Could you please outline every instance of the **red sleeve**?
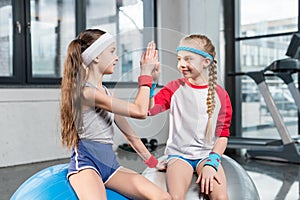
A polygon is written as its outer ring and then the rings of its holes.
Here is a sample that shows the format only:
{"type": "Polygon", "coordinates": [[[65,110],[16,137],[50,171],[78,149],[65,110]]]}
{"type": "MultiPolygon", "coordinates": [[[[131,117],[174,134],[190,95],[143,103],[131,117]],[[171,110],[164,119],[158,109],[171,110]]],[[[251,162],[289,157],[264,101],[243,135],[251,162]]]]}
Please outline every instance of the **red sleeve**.
{"type": "Polygon", "coordinates": [[[229,129],[231,124],[232,112],[232,108],[230,99],[228,94],[225,89],[224,89],[219,86],[217,88],[217,93],[219,97],[221,105],[221,108],[219,112],[217,122],[215,134],[220,137],[228,137],[230,136],[230,132],[229,129]]]}
{"type": "Polygon", "coordinates": [[[154,96],[154,100],[155,104],[153,108],[152,108],[148,111],[148,115],[150,115],[152,116],[167,110],[170,108],[171,100],[172,97],[175,92],[179,87],[182,81],[180,79],[169,82],[166,86],[165,86],[154,96]]]}

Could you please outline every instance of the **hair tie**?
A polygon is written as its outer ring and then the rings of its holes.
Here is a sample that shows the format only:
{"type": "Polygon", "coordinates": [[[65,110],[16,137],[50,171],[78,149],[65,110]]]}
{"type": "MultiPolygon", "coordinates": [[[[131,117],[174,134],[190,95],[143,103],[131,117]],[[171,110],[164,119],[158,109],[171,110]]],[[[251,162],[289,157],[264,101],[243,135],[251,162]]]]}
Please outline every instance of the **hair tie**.
{"type": "Polygon", "coordinates": [[[80,38],[76,38],[74,41],[78,42],[81,46],[83,44],[83,40],[79,39],[80,38]]]}

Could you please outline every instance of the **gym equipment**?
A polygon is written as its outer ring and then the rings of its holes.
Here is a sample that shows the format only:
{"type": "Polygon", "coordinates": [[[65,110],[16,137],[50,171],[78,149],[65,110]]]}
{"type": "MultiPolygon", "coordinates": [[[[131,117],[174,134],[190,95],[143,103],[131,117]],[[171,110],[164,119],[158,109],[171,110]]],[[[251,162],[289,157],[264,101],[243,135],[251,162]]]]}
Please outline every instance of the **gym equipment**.
{"type": "MultiPolygon", "coordinates": [[[[260,200],[259,195],[254,183],[250,177],[247,173],[236,161],[225,155],[222,155],[222,165],[226,174],[228,195],[230,200],[239,200],[243,199],[260,200]]],[[[147,168],[143,171],[142,175],[159,186],[161,188],[166,189],[166,181],[165,172],[158,171],[154,168],[147,168]]],[[[199,195],[199,185],[195,183],[197,178],[196,175],[194,175],[187,193],[186,199],[191,200],[208,199],[206,195],[199,195]]],[[[166,159],[166,156],[163,156],[158,159],[160,162],[166,159]]]]}
{"type": "Polygon", "coordinates": [[[231,73],[227,74],[230,75],[237,76],[246,75],[253,79],[257,85],[260,92],[263,97],[269,111],[282,140],[250,138],[234,137],[229,138],[228,148],[243,148],[247,149],[247,153],[250,157],[281,161],[297,163],[300,163],[299,142],[298,138],[292,139],[276,106],[276,103],[272,97],[268,87],[265,81],[265,76],[276,76],[282,79],[287,86],[300,112],[300,93],[293,81],[292,74],[300,71],[300,66],[299,62],[300,54],[300,33],[294,33],[287,50],[286,55],[292,58],[277,60],[263,70],[259,71],[231,73]],[[269,71],[273,72],[273,74],[265,73],[269,71]]]}
{"type": "Polygon", "coordinates": [[[298,141],[291,138],[289,133],[287,129],[272,97],[268,87],[265,81],[266,71],[271,71],[276,72],[276,75],[283,78],[285,80],[294,96],[298,98],[296,101],[300,100],[297,96],[299,96],[299,92],[295,86],[291,81],[291,72],[299,71],[299,61],[294,59],[289,58],[289,59],[278,60],[274,62],[264,70],[258,71],[246,72],[230,73],[229,75],[237,76],[246,75],[253,79],[257,85],[259,90],[265,101],[267,107],[270,113],[272,118],[282,140],[269,139],[247,138],[237,137],[233,137],[229,138],[228,148],[243,148],[247,149],[247,153],[250,157],[257,158],[279,161],[291,162],[296,163],[300,163],[300,157],[299,150],[298,141]]]}
{"type": "MultiPolygon", "coordinates": [[[[151,152],[156,150],[158,146],[158,143],[157,139],[152,139],[148,142],[147,138],[141,138],[141,140],[148,150],[151,152]]],[[[135,152],[134,150],[129,144],[125,143],[124,144],[117,146],[121,149],[126,151],[135,152]]]]}
{"type": "MultiPolygon", "coordinates": [[[[299,63],[300,55],[300,34],[298,33],[294,33],[293,35],[290,43],[287,50],[286,55],[294,59],[298,59],[296,66],[292,65],[285,67],[291,70],[291,73],[300,71],[299,63]],[[289,66],[293,66],[292,69],[290,69],[291,67],[289,66]]],[[[290,84],[293,82],[293,79],[289,77],[288,78],[284,78],[284,82],[287,84],[290,91],[291,92],[296,104],[298,107],[299,110],[300,108],[300,102],[299,87],[297,91],[297,89],[294,84],[290,84]]],[[[279,65],[276,65],[272,66],[274,67],[270,66],[270,70],[274,70],[279,65]]],[[[300,78],[300,74],[298,72],[298,86],[299,84],[300,78]]],[[[299,122],[298,125],[300,126],[299,122]]]]}
{"type": "MultiPolygon", "coordinates": [[[[31,177],[24,182],[17,190],[13,195],[10,200],[22,200],[26,199],[35,200],[76,200],[78,199],[70,184],[66,177],[68,168],[68,164],[60,164],[58,165],[52,166],[42,170],[31,177]]],[[[129,200],[126,197],[110,189],[106,189],[107,199],[110,200],[129,200]]]]}
{"type": "Polygon", "coordinates": [[[269,71],[273,72],[273,74],[267,74],[265,73],[265,76],[276,76],[282,79],[287,86],[297,106],[299,111],[300,111],[300,93],[296,86],[292,77],[292,74],[300,72],[300,65],[299,60],[290,58],[286,58],[288,59],[277,60],[275,61],[270,65],[264,69],[264,73],[269,71]]]}
{"type": "Polygon", "coordinates": [[[156,150],[156,149],[158,146],[158,141],[156,139],[152,139],[148,142],[150,143],[145,144],[148,145],[146,147],[151,151],[149,152],[156,150]]]}
{"type": "Polygon", "coordinates": [[[141,138],[142,141],[148,150],[151,152],[155,150],[156,150],[156,149],[158,146],[158,141],[156,139],[152,139],[148,142],[147,138],[141,138]]]}
{"type": "Polygon", "coordinates": [[[294,33],[293,35],[290,43],[287,50],[286,55],[292,58],[299,59],[300,59],[300,34],[298,33],[294,33]]]}
{"type": "Polygon", "coordinates": [[[131,146],[131,145],[127,143],[124,143],[120,145],[119,144],[118,148],[123,150],[131,152],[135,152],[135,151],[131,146]]]}

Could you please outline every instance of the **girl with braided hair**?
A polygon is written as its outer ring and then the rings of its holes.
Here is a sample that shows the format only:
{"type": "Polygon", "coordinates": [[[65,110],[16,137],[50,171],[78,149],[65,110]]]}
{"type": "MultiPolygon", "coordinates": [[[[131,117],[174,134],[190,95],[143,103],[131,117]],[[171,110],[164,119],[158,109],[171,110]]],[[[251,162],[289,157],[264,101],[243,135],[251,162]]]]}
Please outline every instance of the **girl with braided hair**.
{"type": "Polygon", "coordinates": [[[72,150],[71,158],[67,176],[71,185],[75,191],[79,199],[106,199],[106,192],[105,188],[109,188],[118,192],[132,199],[170,199],[170,195],[141,175],[133,171],[120,166],[112,149],[114,130],[113,123],[117,126],[125,136],[128,141],[144,161],[148,167],[156,167],[157,161],[153,155],[152,156],[140,139],[129,125],[124,116],[142,119],[146,118],[149,104],[149,93],[152,82],[152,72],[158,64],[158,55],[154,42],[150,42],[142,56],[140,63],[139,89],[135,101],[132,103],[113,97],[109,91],[102,83],[103,75],[112,74],[116,65],[118,58],[115,52],[116,47],[113,36],[98,29],[88,29],[79,34],[69,45],[62,78],[61,91],[61,129],[62,142],[65,146],[72,150]]]}
{"type": "MultiPolygon", "coordinates": [[[[200,193],[205,193],[212,199],[228,199],[226,184],[226,177],[221,162],[221,157],[226,148],[229,135],[229,130],[232,114],[231,102],[227,93],[217,82],[217,69],[215,57],[216,55],[215,48],[209,38],[203,35],[194,34],[185,37],[181,40],[177,48],[178,62],[178,68],[184,77],[167,83],[151,100],[149,115],[155,115],[166,110],[170,109],[169,126],[169,137],[166,145],[165,154],[167,155],[166,166],[167,187],[172,199],[185,199],[186,194],[192,179],[193,173],[196,172],[198,176],[196,183],[199,183],[200,193]]],[[[154,86],[149,94],[153,93],[154,86]]]]}

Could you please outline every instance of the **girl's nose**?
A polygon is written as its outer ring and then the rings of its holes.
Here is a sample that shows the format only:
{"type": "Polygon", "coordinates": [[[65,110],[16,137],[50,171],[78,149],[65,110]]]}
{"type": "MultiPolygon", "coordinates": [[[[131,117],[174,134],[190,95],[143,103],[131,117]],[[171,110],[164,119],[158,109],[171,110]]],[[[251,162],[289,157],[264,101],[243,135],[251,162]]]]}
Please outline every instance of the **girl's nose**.
{"type": "Polygon", "coordinates": [[[178,60],[178,67],[183,68],[184,68],[188,65],[187,64],[184,60],[180,60],[179,62],[178,60]]]}

